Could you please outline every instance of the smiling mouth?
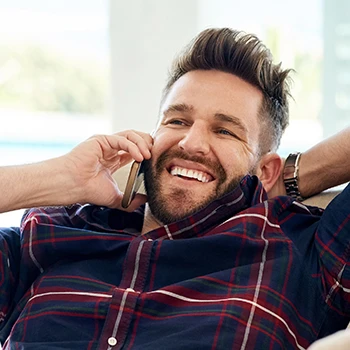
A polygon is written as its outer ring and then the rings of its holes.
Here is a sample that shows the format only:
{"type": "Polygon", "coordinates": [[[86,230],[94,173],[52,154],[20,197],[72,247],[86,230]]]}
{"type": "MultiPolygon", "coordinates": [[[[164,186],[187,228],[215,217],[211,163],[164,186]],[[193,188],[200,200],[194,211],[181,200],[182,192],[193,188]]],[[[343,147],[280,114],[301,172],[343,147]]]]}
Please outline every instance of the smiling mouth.
{"type": "Polygon", "coordinates": [[[176,176],[187,180],[195,180],[199,182],[206,183],[210,182],[214,180],[212,176],[209,174],[201,171],[189,169],[177,166],[173,166],[169,171],[169,172],[172,176],[176,176]]]}

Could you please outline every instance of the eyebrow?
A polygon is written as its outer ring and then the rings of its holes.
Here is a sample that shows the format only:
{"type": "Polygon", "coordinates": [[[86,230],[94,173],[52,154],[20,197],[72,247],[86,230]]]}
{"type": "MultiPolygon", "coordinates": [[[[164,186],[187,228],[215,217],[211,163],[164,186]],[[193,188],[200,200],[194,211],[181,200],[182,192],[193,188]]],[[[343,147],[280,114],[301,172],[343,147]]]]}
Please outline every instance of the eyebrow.
{"type": "Polygon", "coordinates": [[[240,130],[246,134],[248,133],[248,131],[246,127],[239,118],[235,117],[236,116],[229,115],[222,113],[217,113],[214,115],[214,119],[221,122],[233,124],[233,126],[238,127],[240,130]]]}
{"type": "MultiPolygon", "coordinates": [[[[238,127],[243,132],[246,134],[248,133],[246,126],[242,123],[240,119],[234,116],[223,113],[215,113],[214,115],[214,119],[219,122],[229,123],[236,127],[238,127]]],[[[179,104],[175,104],[168,106],[168,107],[163,113],[164,116],[172,112],[189,113],[193,112],[195,108],[191,105],[181,103],[179,104]]]]}
{"type": "Polygon", "coordinates": [[[165,115],[169,114],[167,113],[176,112],[189,113],[194,111],[194,107],[191,105],[186,104],[182,103],[180,104],[175,104],[168,106],[168,108],[162,113],[165,115]]]}

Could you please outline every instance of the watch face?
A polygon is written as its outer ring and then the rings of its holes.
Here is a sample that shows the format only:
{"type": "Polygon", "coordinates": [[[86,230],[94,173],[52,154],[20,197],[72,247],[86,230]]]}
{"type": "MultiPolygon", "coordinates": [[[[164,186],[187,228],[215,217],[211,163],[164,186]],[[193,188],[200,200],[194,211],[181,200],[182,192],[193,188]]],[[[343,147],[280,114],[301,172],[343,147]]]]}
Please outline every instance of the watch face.
{"type": "Polygon", "coordinates": [[[283,173],[283,177],[284,181],[286,180],[293,179],[297,179],[298,173],[298,166],[300,158],[301,153],[291,153],[287,158],[285,162],[283,173]]]}

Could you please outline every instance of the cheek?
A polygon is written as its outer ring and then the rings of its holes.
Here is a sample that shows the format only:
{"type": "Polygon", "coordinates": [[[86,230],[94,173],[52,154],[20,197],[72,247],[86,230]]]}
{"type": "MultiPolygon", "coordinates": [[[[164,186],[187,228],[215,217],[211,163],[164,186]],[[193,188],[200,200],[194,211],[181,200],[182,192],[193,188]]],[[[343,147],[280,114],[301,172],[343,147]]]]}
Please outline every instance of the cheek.
{"type": "Polygon", "coordinates": [[[218,159],[220,163],[226,172],[229,179],[231,176],[244,175],[250,172],[254,163],[254,159],[253,155],[248,152],[245,152],[241,149],[237,148],[234,152],[230,151],[231,152],[223,152],[221,148],[221,153],[219,153],[218,159]]]}
{"type": "Polygon", "coordinates": [[[173,147],[178,144],[179,140],[176,139],[175,135],[170,132],[159,131],[154,135],[153,140],[153,145],[151,153],[152,153],[152,157],[157,157],[165,151],[173,147]]]}

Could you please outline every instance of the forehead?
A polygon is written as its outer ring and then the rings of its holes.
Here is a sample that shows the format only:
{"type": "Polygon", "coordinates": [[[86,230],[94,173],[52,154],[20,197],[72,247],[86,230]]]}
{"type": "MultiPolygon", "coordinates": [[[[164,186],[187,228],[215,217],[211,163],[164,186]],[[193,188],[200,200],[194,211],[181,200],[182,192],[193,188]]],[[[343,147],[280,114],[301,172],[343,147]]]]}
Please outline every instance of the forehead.
{"type": "Polygon", "coordinates": [[[262,93],[259,89],[236,76],[230,73],[214,70],[195,70],[187,73],[177,80],[171,88],[161,108],[161,118],[164,118],[164,112],[177,105],[187,105],[192,107],[191,117],[205,118],[209,121],[214,119],[212,117],[218,114],[230,115],[240,120],[246,128],[253,139],[257,139],[260,129],[260,121],[259,115],[263,97],[262,93]]]}

